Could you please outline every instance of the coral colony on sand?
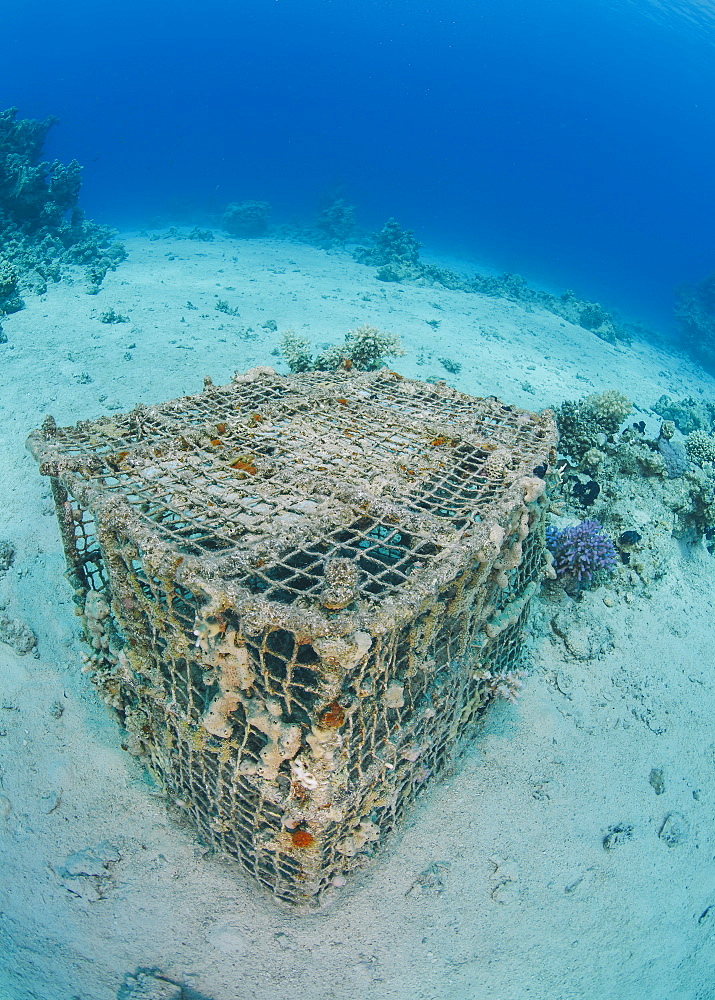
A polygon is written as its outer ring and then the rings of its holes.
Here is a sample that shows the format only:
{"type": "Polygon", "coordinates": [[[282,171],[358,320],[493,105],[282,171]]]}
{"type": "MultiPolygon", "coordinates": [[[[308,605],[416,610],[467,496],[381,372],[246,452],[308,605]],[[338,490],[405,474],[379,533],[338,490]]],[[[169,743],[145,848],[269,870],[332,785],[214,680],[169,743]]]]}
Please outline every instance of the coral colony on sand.
{"type": "Polygon", "coordinates": [[[385,366],[386,359],[404,355],[399,337],[366,324],[347,332],[343,343],[339,345],[332,345],[313,358],[309,342],[292,331],[286,331],[282,338],[281,352],[291,372],[352,370],[357,371],[375,371],[385,366]]]}
{"type": "Polygon", "coordinates": [[[615,547],[610,537],[604,533],[600,524],[592,520],[585,520],[578,525],[559,530],[552,526],[546,528],[546,543],[553,556],[553,567],[558,577],[574,580],[582,585],[591,583],[595,575],[600,571],[610,571],[615,568],[617,560],[615,547]]]}

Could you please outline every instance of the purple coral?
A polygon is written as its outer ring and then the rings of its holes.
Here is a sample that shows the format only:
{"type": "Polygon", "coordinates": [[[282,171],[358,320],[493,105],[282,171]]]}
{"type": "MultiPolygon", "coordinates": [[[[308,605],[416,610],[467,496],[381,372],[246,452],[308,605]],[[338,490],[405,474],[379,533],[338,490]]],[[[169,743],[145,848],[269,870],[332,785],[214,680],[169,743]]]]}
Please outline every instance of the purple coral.
{"type": "Polygon", "coordinates": [[[553,566],[558,577],[566,577],[582,583],[589,583],[596,572],[614,570],[617,560],[616,552],[612,539],[604,532],[602,527],[597,521],[586,520],[575,526],[566,528],[560,531],[553,527],[546,527],[546,544],[553,556],[553,566]]]}

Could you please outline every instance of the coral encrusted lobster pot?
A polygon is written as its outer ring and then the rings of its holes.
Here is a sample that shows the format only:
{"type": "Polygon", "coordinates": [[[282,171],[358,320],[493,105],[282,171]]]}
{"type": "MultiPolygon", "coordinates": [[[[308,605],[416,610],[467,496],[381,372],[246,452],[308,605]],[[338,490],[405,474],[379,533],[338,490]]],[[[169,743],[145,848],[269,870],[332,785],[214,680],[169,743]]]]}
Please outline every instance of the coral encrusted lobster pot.
{"type": "Polygon", "coordinates": [[[518,670],[528,602],[549,569],[544,543],[545,483],[557,436],[552,413],[532,414],[491,398],[473,398],[444,385],[408,380],[393,372],[279,374],[262,366],[215,387],[208,378],[202,393],[60,429],[50,417],[28,442],[45,475],[50,476],[72,585],[90,649],[85,668],[126,729],[125,745],[140,756],[208,842],[233,857],[265,888],[289,903],[316,903],[333,881],[374,854],[415,798],[466,740],[486,703],[518,670]]]}

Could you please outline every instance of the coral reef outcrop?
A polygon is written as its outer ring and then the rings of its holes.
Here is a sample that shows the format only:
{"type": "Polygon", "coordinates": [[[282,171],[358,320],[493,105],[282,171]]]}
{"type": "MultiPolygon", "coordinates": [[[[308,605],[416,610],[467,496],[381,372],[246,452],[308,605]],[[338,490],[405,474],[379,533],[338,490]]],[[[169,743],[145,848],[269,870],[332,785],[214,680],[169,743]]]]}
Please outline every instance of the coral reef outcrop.
{"type": "Polygon", "coordinates": [[[715,366],[715,272],[699,282],[691,284],[687,283],[680,285],[676,291],[676,304],[675,315],[684,342],[691,352],[702,362],[710,367],[715,366]]]}
{"type": "Polygon", "coordinates": [[[115,267],[127,255],[121,244],[115,241],[113,230],[86,220],[77,205],[81,184],[81,166],[75,159],[65,165],[57,160],[50,162],[42,160],[42,149],[47,132],[58,120],[52,117],[43,120],[17,119],[17,108],[0,111],[0,267],[0,316],[23,308],[20,290],[44,292],[49,281],[58,281],[69,264],[85,266],[90,291],[97,291],[108,270],[115,267]]]}
{"type": "Polygon", "coordinates": [[[605,444],[608,438],[617,433],[621,425],[632,410],[632,404],[622,393],[612,389],[599,394],[594,394],[584,399],[576,401],[566,401],[555,411],[560,437],[559,452],[579,461],[588,457],[587,464],[592,467],[599,464],[595,452],[605,444]]]}
{"type": "Polygon", "coordinates": [[[715,403],[703,400],[697,400],[693,397],[687,397],[678,401],[671,400],[667,395],[661,395],[653,406],[653,410],[665,420],[672,421],[679,431],[686,435],[695,430],[715,431],[715,403]]]}
{"type": "Polygon", "coordinates": [[[341,198],[334,198],[320,210],[316,223],[316,228],[326,245],[343,245],[353,233],[355,228],[355,211],[354,207],[341,198]]]}
{"type": "Polygon", "coordinates": [[[379,232],[372,234],[372,245],[356,247],[353,254],[357,262],[377,266],[377,279],[390,282],[413,281],[428,285],[440,285],[446,288],[516,301],[539,306],[591,332],[610,343],[630,341],[634,333],[644,333],[641,327],[622,321],[598,303],[580,299],[569,289],[558,296],[531,287],[521,275],[506,273],[498,276],[477,274],[470,278],[455,271],[422,261],[419,253],[421,246],[412,230],[404,229],[391,217],[379,232]]]}
{"type": "Polygon", "coordinates": [[[384,281],[398,281],[422,278],[425,273],[424,266],[419,259],[419,252],[421,245],[417,240],[413,231],[402,229],[394,218],[390,218],[379,232],[372,235],[373,246],[367,247],[358,247],[354,255],[359,262],[378,266],[377,278],[384,281]]]}
{"type": "Polygon", "coordinates": [[[268,228],[268,221],[271,209],[269,202],[249,200],[239,203],[230,203],[222,217],[221,224],[223,229],[231,235],[244,238],[251,238],[264,235],[268,228]]]}
{"type": "Polygon", "coordinates": [[[584,512],[604,526],[613,539],[618,558],[611,585],[626,590],[645,585],[666,574],[672,547],[678,542],[704,546],[715,552],[715,436],[712,432],[715,407],[710,401],[687,399],[675,403],[663,395],[650,410],[667,417],[654,434],[652,416],[622,426],[631,405],[624,395],[612,390],[579,401],[568,401],[555,409],[561,437],[558,450],[563,459],[553,494],[557,523],[550,530],[551,548],[555,553],[556,531],[569,530],[571,523],[584,516],[584,512]]]}

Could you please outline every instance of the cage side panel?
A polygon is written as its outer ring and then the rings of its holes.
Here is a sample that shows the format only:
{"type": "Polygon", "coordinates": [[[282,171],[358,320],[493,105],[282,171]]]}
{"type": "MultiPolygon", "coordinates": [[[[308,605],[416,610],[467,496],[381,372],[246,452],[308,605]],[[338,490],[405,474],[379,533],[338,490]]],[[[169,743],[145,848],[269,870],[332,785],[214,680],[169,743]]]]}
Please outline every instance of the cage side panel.
{"type": "Polygon", "coordinates": [[[529,607],[525,602],[515,621],[485,640],[484,623],[510,600],[515,604],[541,572],[543,543],[538,516],[524,542],[521,564],[509,570],[509,587],[498,587],[492,564],[476,564],[437,595],[434,604],[397,632],[375,639],[369,654],[336,685],[313,648],[284,629],[243,637],[251,666],[251,685],[230,713],[231,738],[219,740],[202,725],[217,689],[206,662],[225,639],[226,630],[241,633],[240,618],[229,610],[217,635],[201,637],[201,600],[171,579],[150,573],[145,553],[110,530],[101,531],[116,619],[125,644],[118,667],[105,675],[105,685],[123,714],[131,749],[140,752],[207,841],[233,857],[268,890],[288,902],[303,902],[320,895],[334,877],[361,863],[397,827],[409,806],[461,746],[494,690],[493,677],[519,668],[521,628],[529,607]],[[270,744],[260,713],[269,702],[285,726],[297,726],[301,738],[266,780],[260,773],[270,744]],[[323,793],[315,805],[312,789],[294,781],[290,763],[297,758],[323,779],[323,793]],[[330,697],[340,724],[336,733],[326,732],[320,720],[330,697]],[[296,846],[289,825],[312,838],[296,846]]]}

